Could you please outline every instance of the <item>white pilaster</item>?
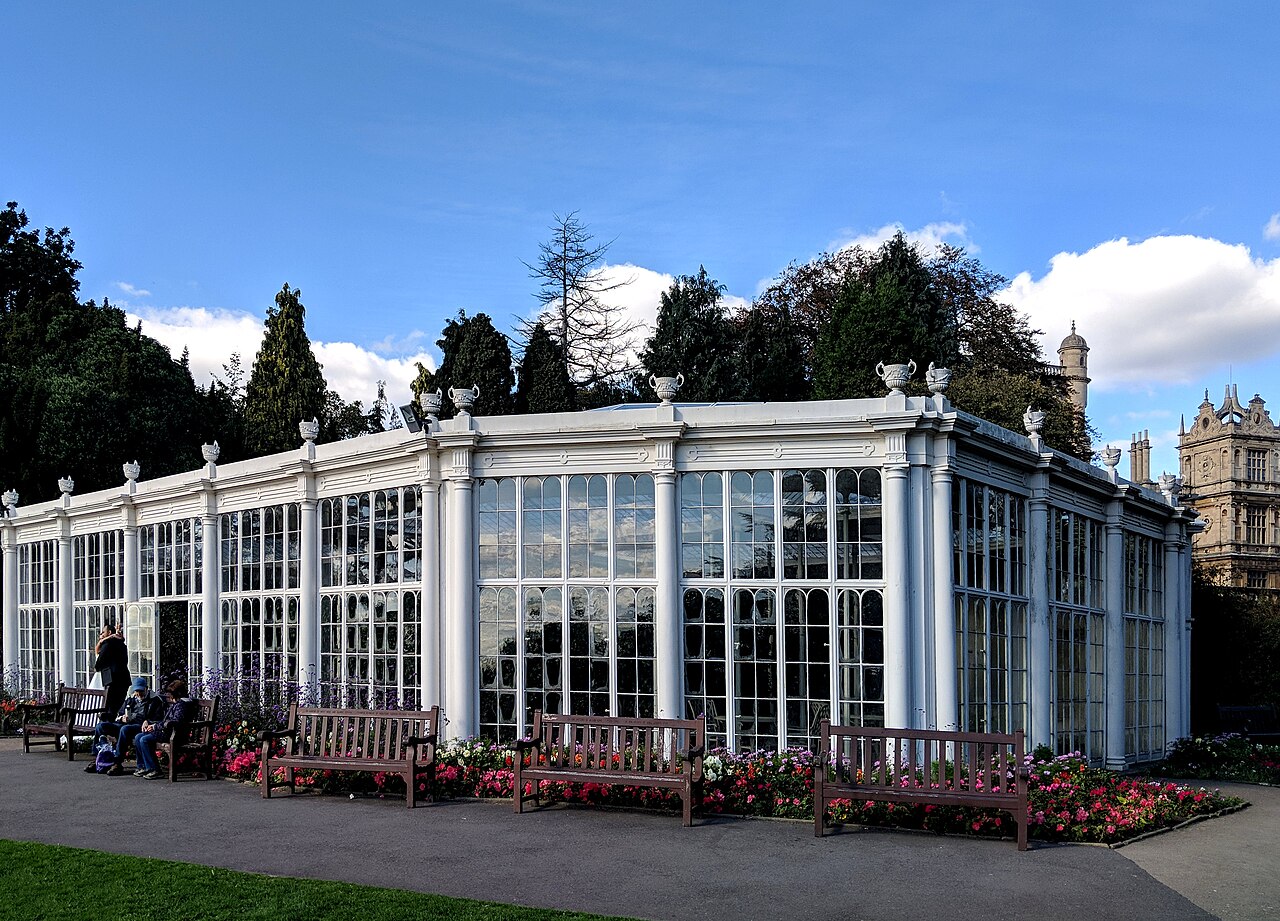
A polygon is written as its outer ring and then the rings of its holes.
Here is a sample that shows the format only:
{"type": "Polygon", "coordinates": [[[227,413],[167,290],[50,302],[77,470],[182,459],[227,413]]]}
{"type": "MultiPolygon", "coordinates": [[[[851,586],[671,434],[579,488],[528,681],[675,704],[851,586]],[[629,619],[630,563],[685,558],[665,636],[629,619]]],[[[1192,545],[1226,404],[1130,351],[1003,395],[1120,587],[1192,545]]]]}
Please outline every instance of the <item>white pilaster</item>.
{"type": "Polygon", "coordinates": [[[1177,518],[1166,524],[1164,539],[1164,584],[1162,588],[1165,609],[1161,613],[1164,618],[1164,662],[1165,746],[1182,735],[1184,695],[1185,687],[1182,678],[1182,652],[1184,608],[1182,602],[1183,575],[1181,569],[1182,524],[1177,518]]]}
{"type": "Polygon", "coordinates": [[[211,492],[206,495],[206,507],[201,518],[202,540],[202,645],[203,666],[206,676],[213,676],[220,672],[220,546],[216,508],[216,494],[211,492]]]}
{"type": "Polygon", "coordinates": [[[309,472],[300,475],[300,549],[299,572],[299,686],[311,701],[317,700],[319,673],[319,620],[320,548],[318,518],[318,501],[315,494],[314,478],[309,472]]]}
{"type": "Polygon", "coordinates": [[[681,527],[675,464],[675,447],[686,426],[676,418],[676,409],[672,406],[655,407],[656,422],[641,427],[652,446],[655,489],[655,574],[657,582],[655,596],[655,714],[661,718],[684,718],[684,672],[681,598],[680,593],[680,555],[681,527]]]}
{"type": "Polygon", "coordinates": [[[420,456],[420,480],[422,495],[420,544],[422,556],[421,579],[421,614],[422,634],[420,642],[422,703],[424,709],[442,704],[441,581],[441,555],[443,544],[440,514],[440,488],[438,460],[434,442],[429,442],[428,448],[420,456]]]}
{"type": "Polygon", "coordinates": [[[957,660],[954,617],[955,596],[952,567],[953,541],[952,505],[953,482],[947,454],[947,438],[940,435],[937,440],[937,454],[931,472],[932,503],[933,583],[932,612],[933,625],[935,724],[939,731],[955,731],[958,727],[959,705],[957,697],[956,666],[957,660]]]}
{"type": "Polygon", "coordinates": [[[448,722],[446,736],[455,739],[473,737],[479,732],[478,645],[478,625],[474,610],[475,584],[473,559],[477,550],[473,531],[474,499],[471,459],[477,436],[470,428],[471,417],[462,413],[452,423],[467,427],[464,431],[441,434],[440,441],[451,452],[445,509],[447,540],[444,548],[446,584],[442,637],[444,650],[443,705],[448,722]]]}
{"type": "Polygon", "coordinates": [[[1029,631],[1029,694],[1030,716],[1029,738],[1032,747],[1041,744],[1054,747],[1052,703],[1052,641],[1054,633],[1051,618],[1051,589],[1048,572],[1049,532],[1048,478],[1046,473],[1039,472],[1032,476],[1032,495],[1028,502],[1028,545],[1026,551],[1028,563],[1029,631]]]}
{"type": "Polygon", "coordinates": [[[905,433],[891,432],[886,435],[887,448],[883,488],[883,518],[885,591],[884,598],[885,717],[888,728],[911,728],[912,703],[910,691],[909,564],[909,541],[908,468],[905,433]]]}
{"type": "Polygon", "coordinates": [[[69,521],[64,517],[60,521],[61,533],[58,539],[58,672],[60,681],[69,686],[85,686],[89,680],[89,674],[77,675],[75,666],[74,600],[73,589],[73,552],[69,521]]]}
{"type": "MultiPolygon", "coordinates": [[[[5,684],[15,678],[19,663],[19,618],[18,551],[16,527],[6,520],[0,528],[0,537],[3,541],[3,602],[1,611],[3,623],[3,664],[5,684]]],[[[0,507],[0,519],[5,516],[6,510],[0,507]]]]}
{"type": "Polygon", "coordinates": [[[1125,599],[1124,546],[1122,522],[1123,509],[1122,500],[1116,499],[1109,504],[1106,528],[1106,554],[1105,679],[1105,762],[1108,769],[1122,769],[1126,766],[1125,749],[1125,678],[1124,615],[1125,599]]]}
{"type": "Polygon", "coordinates": [[[122,530],[123,570],[123,602],[128,603],[138,602],[140,595],[140,572],[138,527],[136,523],[136,511],[130,500],[124,506],[125,522],[122,530]]]}

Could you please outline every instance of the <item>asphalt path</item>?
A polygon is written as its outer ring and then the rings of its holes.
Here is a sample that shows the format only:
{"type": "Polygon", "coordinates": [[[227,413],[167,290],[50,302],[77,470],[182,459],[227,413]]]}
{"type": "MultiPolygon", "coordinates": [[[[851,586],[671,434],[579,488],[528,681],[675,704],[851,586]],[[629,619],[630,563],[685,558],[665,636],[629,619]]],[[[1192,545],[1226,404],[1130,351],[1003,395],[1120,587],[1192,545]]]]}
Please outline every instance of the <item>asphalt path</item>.
{"type": "MultiPolygon", "coordinates": [[[[1012,843],[879,830],[844,830],[816,840],[808,823],[715,817],[683,829],[677,816],[557,806],[514,815],[509,802],[454,801],[408,810],[402,801],[284,793],[266,802],[251,785],[183,778],[179,783],[83,774],[82,765],[47,751],[25,755],[10,740],[0,745],[0,836],[284,876],[327,879],[512,903],[651,919],[868,919],[933,917],[987,921],[995,917],[1051,919],[1142,919],[1268,918],[1272,915],[1221,915],[1218,896],[1187,883],[1212,874],[1194,867],[1198,847],[1223,859],[1251,843],[1239,837],[1269,825],[1274,845],[1275,815],[1246,811],[1118,850],[1088,846],[1040,845],[1020,854],[1012,843]],[[1196,844],[1207,833],[1213,844],[1196,844]]],[[[1231,884],[1256,893],[1244,907],[1274,906],[1278,850],[1273,847],[1231,884]]]]}

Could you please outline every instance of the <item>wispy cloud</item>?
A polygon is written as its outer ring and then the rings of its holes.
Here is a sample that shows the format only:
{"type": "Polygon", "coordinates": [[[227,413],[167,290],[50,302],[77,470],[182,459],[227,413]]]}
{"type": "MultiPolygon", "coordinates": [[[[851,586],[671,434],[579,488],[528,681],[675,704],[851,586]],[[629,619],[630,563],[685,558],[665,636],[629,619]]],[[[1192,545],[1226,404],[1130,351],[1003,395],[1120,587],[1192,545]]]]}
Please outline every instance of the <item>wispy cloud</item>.
{"type": "Polygon", "coordinates": [[[1029,315],[1033,325],[1049,332],[1046,351],[1051,354],[1073,319],[1090,345],[1089,368],[1093,389],[1133,391],[1197,381],[1227,364],[1261,360],[1280,355],[1280,259],[1255,259],[1247,246],[1196,236],[1156,236],[1135,243],[1123,238],[1102,243],[1083,253],[1059,253],[1050,260],[1050,269],[1040,280],[1021,272],[999,296],[1029,315]]]}
{"type": "Polygon", "coordinates": [[[869,232],[843,231],[829,247],[833,251],[857,246],[872,251],[901,231],[909,241],[917,244],[927,253],[943,243],[962,247],[971,255],[980,252],[979,246],[969,238],[967,224],[954,222],[934,222],[917,229],[908,229],[901,223],[894,222],[869,232]]]}
{"type": "Polygon", "coordinates": [[[1280,239],[1280,211],[1271,215],[1263,230],[1264,239],[1275,241],[1280,239]]]}
{"type": "MultiPolygon", "coordinates": [[[[175,356],[187,348],[192,375],[198,384],[207,385],[214,376],[223,377],[223,366],[233,353],[239,353],[247,374],[261,345],[263,334],[263,320],[246,312],[198,307],[137,308],[128,315],[131,323],[141,321],[144,332],[166,345],[175,356]]],[[[312,341],[313,350],[322,365],[327,384],[346,400],[360,400],[366,404],[376,396],[377,381],[385,380],[389,399],[398,404],[410,399],[410,385],[417,373],[417,361],[434,370],[437,363],[435,357],[421,348],[415,351],[399,349],[399,354],[387,355],[394,350],[380,348],[384,343],[368,348],[349,342],[312,341]]],[[[400,345],[416,336],[411,333],[400,345]]]]}
{"type": "Polygon", "coordinates": [[[147,297],[151,296],[151,291],[137,287],[130,283],[121,281],[118,281],[113,284],[119,290],[130,297],[147,297]]]}

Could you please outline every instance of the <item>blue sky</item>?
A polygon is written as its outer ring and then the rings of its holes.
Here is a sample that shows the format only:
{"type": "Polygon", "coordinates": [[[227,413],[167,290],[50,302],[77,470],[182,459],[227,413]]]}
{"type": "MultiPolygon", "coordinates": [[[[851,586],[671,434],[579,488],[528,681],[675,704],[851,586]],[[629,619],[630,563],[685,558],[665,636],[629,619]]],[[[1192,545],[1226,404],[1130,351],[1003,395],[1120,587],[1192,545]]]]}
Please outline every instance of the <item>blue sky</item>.
{"type": "Polygon", "coordinates": [[[1155,468],[1171,467],[1178,413],[1193,414],[1207,386],[1216,400],[1227,382],[1280,401],[1280,82],[1275,78],[1280,6],[1270,3],[883,4],[575,4],[206,4],[29,4],[1,7],[0,190],[40,224],[69,225],[78,244],[84,296],[110,296],[176,349],[189,344],[197,373],[218,366],[236,348],[251,359],[262,314],[283,281],[302,288],[309,330],[332,382],[349,398],[369,399],[377,376],[404,393],[414,357],[429,359],[443,322],[459,308],[487,312],[505,329],[535,307],[527,271],[554,212],[576,211],[611,248],[614,272],[636,280],[624,296],[638,317],[650,316],[668,276],[705,267],[737,297],[749,299],[785,264],[852,241],[876,242],[898,225],[924,241],[960,242],[1013,282],[1008,295],[1045,331],[1050,353],[1076,318],[1091,347],[1091,417],[1106,441],[1126,442],[1134,429],[1152,430],[1155,468]]]}

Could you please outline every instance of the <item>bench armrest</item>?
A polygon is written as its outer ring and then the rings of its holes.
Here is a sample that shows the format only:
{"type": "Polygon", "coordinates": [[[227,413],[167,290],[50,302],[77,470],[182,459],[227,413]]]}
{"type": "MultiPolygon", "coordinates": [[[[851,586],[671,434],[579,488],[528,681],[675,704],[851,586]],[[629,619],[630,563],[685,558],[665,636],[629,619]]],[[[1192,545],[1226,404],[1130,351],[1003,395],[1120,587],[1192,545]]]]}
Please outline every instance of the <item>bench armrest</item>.
{"type": "Polygon", "coordinates": [[[59,708],[56,703],[49,703],[45,704],[18,704],[17,709],[21,715],[24,721],[39,713],[48,712],[56,715],[59,708]]]}
{"type": "Polygon", "coordinates": [[[408,745],[429,745],[436,744],[438,738],[434,733],[426,736],[411,736],[405,737],[404,742],[408,745]]]}
{"type": "Polygon", "coordinates": [[[706,756],[706,745],[700,745],[698,746],[687,750],[685,754],[687,758],[692,759],[706,756]]]}
{"type": "Polygon", "coordinates": [[[299,729],[272,730],[263,730],[256,733],[255,738],[257,742],[266,742],[286,738],[296,738],[299,734],[299,729]]]}
{"type": "Polygon", "coordinates": [[[192,735],[201,730],[206,728],[212,731],[214,725],[212,721],[194,721],[176,724],[169,729],[168,738],[170,742],[174,742],[180,732],[192,735]]]}
{"type": "Polygon", "coordinates": [[[68,715],[88,715],[101,714],[105,708],[101,706],[88,708],[76,708],[64,707],[61,712],[68,715]]]}
{"type": "Polygon", "coordinates": [[[541,749],[543,746],[543,741],[540,737],[536,739],[530,739],[516,740],[514,744],[514,748],[517,754],[522,754],[526,751],[541,749]]]}

